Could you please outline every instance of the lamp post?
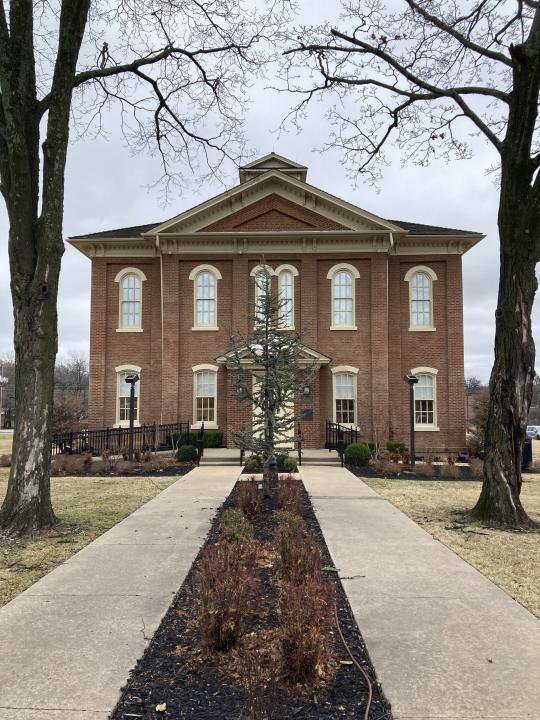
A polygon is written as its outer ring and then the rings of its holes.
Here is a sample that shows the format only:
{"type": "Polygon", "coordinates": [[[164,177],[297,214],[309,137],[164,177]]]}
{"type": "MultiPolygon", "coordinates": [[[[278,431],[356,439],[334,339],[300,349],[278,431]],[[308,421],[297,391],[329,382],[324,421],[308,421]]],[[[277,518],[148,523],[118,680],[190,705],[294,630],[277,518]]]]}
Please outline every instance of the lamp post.
{"type": "Polygon", "coordinates": [[[415,419],[414,396],[414,386],[419,381],[418,377],[412,374],[404,375],[404,380],[409,386],[409,410],[410,432],[410,446],[411,466],[415,466],[415,419]]]}
{"type": "Polygon", "coordinates": [[[134,432],[135,402],[135,386],[139,379],[139,375],[135,373],[126,376],[125,380],[130,386],[129,424],[128,453],[129,460],[133,461],[133,436],[134,432]]]}
{"type": "Polygon", "coordinates": [[[3,388],[8,382],[8,378],[3,376],[0,373],[0,429],[4,428],[5,423],[4,422],[4,417],[3,396],[3,388]]]}

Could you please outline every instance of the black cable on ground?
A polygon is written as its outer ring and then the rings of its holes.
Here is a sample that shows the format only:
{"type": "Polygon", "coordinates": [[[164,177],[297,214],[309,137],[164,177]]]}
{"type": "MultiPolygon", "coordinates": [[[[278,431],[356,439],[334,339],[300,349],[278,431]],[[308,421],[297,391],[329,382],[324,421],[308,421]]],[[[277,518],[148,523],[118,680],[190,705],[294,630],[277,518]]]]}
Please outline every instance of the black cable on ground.
{"type": "Polygon", "coordinates": [[[339,621],[337,606],[336,602],[334,606],[335,619],[337,628],[342,642],[349,656],[354,664],[364,677],[367,683],[368,689],[368,699],[364,715],[364,720],[369,720],[369,714],[372,702],[373,692],[371,680],[366,672],[358,662],[353,655],[344,637],[339,621]]]}

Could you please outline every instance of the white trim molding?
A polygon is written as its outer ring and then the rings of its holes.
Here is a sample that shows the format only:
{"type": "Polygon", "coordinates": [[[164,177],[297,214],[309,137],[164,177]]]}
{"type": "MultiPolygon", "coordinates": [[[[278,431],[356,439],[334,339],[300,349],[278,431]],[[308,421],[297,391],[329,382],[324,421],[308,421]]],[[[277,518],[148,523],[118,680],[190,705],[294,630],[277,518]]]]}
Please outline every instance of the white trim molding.
{"type": "Polygon", "coordinates": [[[214,364],[207,363],[203,363],[193,366],[192,365],[193,379],[193,401],[192,405],[193,409],[193,422],[190,426],[191,429],[199,429],[203,423],[203,421],[197,421],[197,374],[200,372],[210,372],[214,373],[214,421],[204,421],[204,425],[206,429],[218,429],[217,417],[218,405],[217,401],[218,399],[217,383],[219,366],[214,364]]]}
{"type": "MultiPolygon", "coordinates": [[[[140,375],[141,373],[141,367],[134,364],[127,363],[115,367],[116,386],[115,413],[115,422],[114,427],[129,427],[129,420],[120,421],[120,393],[119,395],[120,383],[119,376],[123,373],[134,372],[140,375]]],[[[137,385],[137,407],[136,416],[134,420],[134,426],[136,427],[140,426],[140,379],[137,385]]]]}
{"type": "Polygon", "coordinates": [[[273,271],[273,275],[279,276],[279,274],[283,271],[287,270],[291,272],[293,276],[294,277],[298,277],[299,273],[298,269],[294,266],[290,264],[283,264],[279,266],[273,271]]]}
{"type": "Polygon", "coordinates": [[[258,273],[266,271],[267,273],[268,271],[269,276],[274,276],[276,273],[271,266],[259,264],[252,268],[250,272],[250,276],[252,277],[256,277],[258,273]]]}
{"type": "Polygon", "coordinates": [[[218,321],[218,280],[222,280],[222,274],[216,267],[210,264],[200,264],[191,270],[189,276],[189,280],[193,282],[193,331],[215,331],[219,330],[218,321]],[[206,272],[214,278],[214,323],[210,325],[199,324],[198,320],[197,303],[197,286],[199,275],[206,272]]]}
{"type": "MultiPolygon", "coordinates": [[[[437,378],[438,370],[435,368],[424,366],[419,366],[410,370],[411,374],[416,375],[422,374],[431,376],[433,381],[432,385],[433,389],[433,424],[424,424],[416,423],[416,405],[415,408],[415,426],[414,424],[415,431],[424,432],[438,432],[440,429],[437,423],[437,415],[438,411],[437,402],[437,378]]],[[[416,390],[417,385],[413,386],[416,390]]]]}
{"type": "Polygon", "coordinates": [[[295,266],[288,264],[282,264],[275,269],[274,273],[277,277],[278,281],[278,297],[282,300],[281,296],[282,290],[281,286],[283,273],[290,273],[291,277],[291,297],[289,298],[291,302],[290,315],[292,322],[286,325],[284,324],[279,327],[280,330],[295,330],[295,278],[299,276],[299,271],[295,266]]]}
{"type": "Polygon", "coordinates": [[[330,331],[339,331],[356,330],[356,281],[361,277],[360,273],[356,267],[349,263],[337,263],[331,267],[327,274],[327,278],[331,281],[331,322],[330,331]],[[352,282],[352,324],[336,324],[334,320],[334,288],[336,275],[341,272],[350,273],[352,282]]]}
{"type": "Polygon", "coordinates": [[[126,333],[135,332],[143,332],[142,323],[143,291],[143,282],[147,280],[145,273],[137,267],[127,267],[121,269],[116,275],[114,281],[119,284],[118,293],[118,325],[116,332],[126,333]],[[128,326],[130,325],[123,325],[123,315],[122,311],[123,295],[122,297],[123,289],[122,285],[125,277],[132,275],[138,278],[140,285],[139,289],[140,293],[138,302],[139,308],[139,321],[138,325],[128,326]]]}
{"type": "Polygon", "coordinates": [[[436,331],[434,320],[434,306],[433,283],[438,279],[434,270],[427,266],[419,265],[410,268],[406,273],[403,280],[409,284],[408,298],[409,310],[409,332],[432,332],[436,331]],[[411,282],[417,274],[422,274],[428,277],[429,283],[429,296],[430,322],[426,325],[413,325],[412,299],[412,287],[411,282]]]}
{"type": "Polygon", "coordinates": [[[340,365],[331,368],[332,378],[332,412],[333,422],[337,422],[336,403],[336,376],[340,374],[351,374],[353,377],[353,391],[354,413],[354,421],[347,423],[340,423],[346,426],[356,427],[358,423],[358,400],[357,395],[358,377],[359,369],[355,367],[344,365],[340,365]]]}

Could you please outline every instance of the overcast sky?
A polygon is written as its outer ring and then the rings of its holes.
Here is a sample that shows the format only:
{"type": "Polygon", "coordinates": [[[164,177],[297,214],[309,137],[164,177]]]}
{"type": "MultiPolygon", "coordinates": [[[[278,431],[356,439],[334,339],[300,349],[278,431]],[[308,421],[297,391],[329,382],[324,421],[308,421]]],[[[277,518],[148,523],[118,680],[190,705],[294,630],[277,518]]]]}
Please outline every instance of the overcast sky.
{"type": "MultiPolygon", "coordinates": [[[[475,155],[472,160],[450,163],[435,163],[426,168],[411,166],[401,167],[398,153],[387,169],[379,192],[364,184],[354,188],[348,180],[337,151],[321,154],[315,150],[323,144],[328,127],[324,119],[324,104],[313,105],[302,133],[277,133],[276,129],[290,104],[291,98],[266,88],[268,82],[260,81],[252,92],[253,104],[247,109],[247,133],[250,145],[262,155],[274,151],[308,166],[308,182],[383,217],[485,232],[487,237],[463,257],[464,286],[465,352],[466,375],[476,375],[487,382],[493,359],[494,316],[498,278],[498,239],[496,225],[498,189],[485,171],[496,159],[483,141],[474,141],[475,155]]],[[[159,189],[149,187],[159,174],[156,160],[144,155],[133,155],[120,134],[116,116],[112,114],[107,117],[108,138],[82,140],[71,145],[67,164],[64,237],[111,228],[162,221],[224,190],[220,184],[201,189],[186,187],[163,208],[159,189]]],[[[89,322],[90,261],[66,243],[59,293],[59,348],[61,354],[77,353],[88,354],[89,322]]],[[[12,322],[7,247],[7,219],[3,203],[0,209],[0,356],[12,349],[12,322]]],[[[309,2],[309,14],[305,13],[305,22],[320,20],[320,6],[309,2]]],[[[230,167],[229,187],[238,182],[237,171],[230,167]]],[[[537,337],[539,318],[536,311],[534,329],[537,337]]]]}

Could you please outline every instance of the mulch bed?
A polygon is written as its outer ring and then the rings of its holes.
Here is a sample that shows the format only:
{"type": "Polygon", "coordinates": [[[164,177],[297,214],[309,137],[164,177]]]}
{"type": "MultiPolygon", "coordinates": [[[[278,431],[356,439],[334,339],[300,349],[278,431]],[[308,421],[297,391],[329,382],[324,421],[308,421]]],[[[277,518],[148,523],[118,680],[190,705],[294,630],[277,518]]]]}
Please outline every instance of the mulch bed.
{"type": "Polygon", "coordinates": [[[127,471],[107,472],[79,472],[65,471],[60,473],[56,473],[51,477],[144,477],[176,476],[180,477],[191,471],[196,466],[190,463],[182,465],[172,465],[164,468],[149,470],[150,471],[143,470],[144,466],[127,471]]]}
{"type": "MultiPolygon", "coordinates": [[[[208,655],[202,650],[200,629],[189,591],[200,553],[145,653],[132,672],[111,720],[159,719],[190,720],[249,720],[251,716],[247,709],[247,697],[239,676],[246,667],[239,658],[243,644],[248,647],[264,642],[265,631],[270,634],[277,624],[277,593],[274,568],[260,567],[256,611],[250,618],[239,648],[228,653],[208,655]]],[[[263,717],[273,720],[335,720],[339,719],[358,720],[363,718],[367,700],[367,682],[351,662],[335,628],[330,641],[332,648],[332,673],[314,689],[301,686],[290,686],[278,681],[265,688],[260,699],[264,708],[263,717]]],[[[392,720],[390,710],[377,683],[374,671],[307,495],[302,485],[305,522],[321,547],[328,578],[335,584],[338,614],[343,634],[354,656],[372,679],[373,697],[369,720],[392,720]]],[[[263,508],[254,519],[254,538],[266,542],[273,538],[275,526],[270,517],[276,502],[267,497],[263,502],[263,508]]],[[[224,511],[236,505],[234,490],[221,507],[212,525],[206,544],[218,542],[220,518],[224,511]]]]}
{"type": "Polygon", "coordinates": [[[409,470],[405,469],[398,473],[386,473],[382,474],[371,467],[362,467],[346,466],[350,471],[358,477],[400,480],[435,481],[480,481],[481,479],[473,476],[469,467],[465,466],[459,466],[459,476],[455,477],[450,477],[444,476],[440,466],[433,465],[434,471],[433,476],[429,477],[418,475],[409,470]]]}

